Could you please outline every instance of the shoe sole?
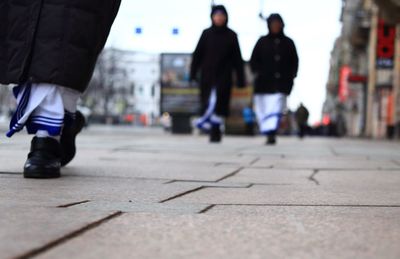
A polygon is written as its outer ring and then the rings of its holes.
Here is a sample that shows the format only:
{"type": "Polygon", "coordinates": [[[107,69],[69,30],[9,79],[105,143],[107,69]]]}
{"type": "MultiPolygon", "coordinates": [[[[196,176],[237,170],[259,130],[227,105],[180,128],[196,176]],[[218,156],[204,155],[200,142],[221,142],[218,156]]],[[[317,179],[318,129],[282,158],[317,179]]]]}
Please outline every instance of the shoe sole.
{"type": "Polygon", "coordinates": [[[61,175],[60,171],[55,171],[37,170],[24,170],[23,177],[29,179],[49,179],[60,178],[61,176],[61,175]]]}

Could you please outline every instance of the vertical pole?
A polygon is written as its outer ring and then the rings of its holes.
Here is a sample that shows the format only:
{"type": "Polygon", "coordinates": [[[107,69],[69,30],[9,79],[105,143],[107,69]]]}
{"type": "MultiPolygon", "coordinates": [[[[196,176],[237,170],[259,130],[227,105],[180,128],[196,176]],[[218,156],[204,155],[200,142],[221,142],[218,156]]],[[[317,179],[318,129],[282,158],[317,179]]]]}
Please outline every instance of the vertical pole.
{"type": "Polygon", "coordinates": [[[399,98],[400,90],[400,24],[397,24],[396,29],[395,50],[394,62],[393,81],[394,79],[393,86],[393,119],[395,133],[394,131],[394,137],[397,138],[399,137],[398,133],[399,127],[398,123],[399,123],[400,102],[399,98]]]}
{"type": "Polygon", "coordinates": [[[375,91],[376,83],[376,61],[377,43],[378,21],[378,7],[374,4],[371,11],[371,25],[369,41],[369,63],[368,76],[367,99],[367,114],[366,137],[374,137],[374,118],[373,107],[375,91]]]}

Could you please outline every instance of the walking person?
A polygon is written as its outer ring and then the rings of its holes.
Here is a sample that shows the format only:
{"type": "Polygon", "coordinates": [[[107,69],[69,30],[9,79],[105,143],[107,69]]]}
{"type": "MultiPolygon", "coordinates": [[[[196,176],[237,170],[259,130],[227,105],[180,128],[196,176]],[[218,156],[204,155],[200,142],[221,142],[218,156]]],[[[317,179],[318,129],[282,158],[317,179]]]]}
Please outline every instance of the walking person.
{"type": "Polygon", "coordinates": [[[212,8],[211,19],[212,17],[212,25],[209,29],[204,30],[192,57],[191,72],[191,80],[197,80],[200,71],[200,95],[202,107],[201,111],[202,117],[197,121],[196,126],[203,131],[209,131],[210,135],[210,142],[217,143],[221,141],[222,135],[222,128],[224,124],[224,119],[229,115],[229,111],[231,92],[233,81],[232,75],[235,70],[236,74],[237,84],[240,88],[245,86],[244,67],[238,40],[237,34],[228,27],[228,13],[224,6],[218,5],[212,8]]]}
{"type": "Polygon", "coordinates": [[[245,124],[245,134],[248,136],[254,136],[255,115],[251,106],[248,106],[244,108],[242,112],[243,120],[245,124]]]}
{"type": "Polygon", "coordinates": [[[298,127],[298,137],[302,139],[306,135],[308,126],[309,112],[307,108],[305,107],[303,103],[301,103],[295,113],[295,117],[298,127]]]}
{"type": "Polygon", "coordinates": [[[260,38],[257,43],[253,51],[250,62],[251,68],[255,75],[254,90],[255,94],[254,99],[255,110],[257,119],[261,133],[267,136],[267,145],[272,145],[276,144],[276,137],[279,127],[281,118],[286,107],[286,102],[287,96],[291,93],[294,81],[297,75],[298,69],[298,57],[296,48],[293,40],[286,36],[284,32],[284,22],[282,18],[279,14],[271,14],[267,20],[269,34],[260,38]]]}
{"type": "Polygon", "coordinates": [[[91,78],[99,54],[103,48],[120,5],[120,0],[81,0],[77,1],[63,0],[32,0],[28,1],[4,0],[0,5],[0,84],[15,84],[13,92],[17,100],[17,108],[12,118],[7,136],[12,136],[26,127],[28,133],[34,135],[27,161],[24,166],[24,178],[56,178],[60,176],[60,168],[70,162],[76,154],[75,138],[85,124],[83,115],[77,112],[77,102],[80,96],[86,89],[91,78]]]}

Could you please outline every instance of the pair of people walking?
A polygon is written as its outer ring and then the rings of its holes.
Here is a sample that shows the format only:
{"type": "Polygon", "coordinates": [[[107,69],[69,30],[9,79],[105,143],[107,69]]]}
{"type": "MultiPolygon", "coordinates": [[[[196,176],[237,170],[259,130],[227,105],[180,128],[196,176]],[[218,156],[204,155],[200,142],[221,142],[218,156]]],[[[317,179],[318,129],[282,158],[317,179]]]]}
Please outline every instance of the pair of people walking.
{"type": "MultiPolygon", "coordinates": [[[[191,80],[200,80],[202,111],[202,116],[197,123],[197,128],[210,131],[210,142],[220,142],[224,120],[229,115],[229,111],[232,83],[232,74],[236,71],[236,82],[238,87],[245,87],[244,65],[236,33],[228,28],[228,13],[223,5],[213,6],[211,15],[212,21],[212,26],[204,31],[194,52],[191,70],[191,80]]],[[[286,98],[292,91],[293,83],[298,71],[298,56],[294,42],[284,34],[284,22],[280,14],[272,14],[267,20],[269,34],[259,39],[253,51],[250,62],[251,69],[255,75],[254,88],[254,104],[257,119],[261,133],[267,136],[267,144],[275,144],[277,131],[283,111],[286,106],[286,98]]]]}

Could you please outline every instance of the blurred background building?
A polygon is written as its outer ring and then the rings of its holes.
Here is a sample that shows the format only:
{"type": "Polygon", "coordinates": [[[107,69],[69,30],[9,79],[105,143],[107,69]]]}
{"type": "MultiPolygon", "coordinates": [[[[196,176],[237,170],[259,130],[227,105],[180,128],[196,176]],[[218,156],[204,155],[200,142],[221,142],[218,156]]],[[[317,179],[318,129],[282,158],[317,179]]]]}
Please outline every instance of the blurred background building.
{"type": "Polygon", "coordinates": [[[88,91],[83,97],[80,105],[91,110],[91,122],[110,123],[114,124],[124,123],[147,126],[155,124],[160,114],[160,55],[121,50],[109,48],[104,50],[99,59],[88,91]]]}
{"type": "MultiPolygon", "coordinates": [[[[258,10],[282,12],[288,21],[288,35],[293,35],[299,48],[301,70],[296,84],[294,97],[290,109],[296,107],[296,102],[308,100],[313,123],[318,120],[316,134],[339,136],[386,138],[400,137],[400,0],[336,0],[338,7],[342,6],[340,18],[341,26],[340,35],[333,41],[339,30],[328,27],[337,15],[331,17],[323,23],[321,19],[328,19],[326,14],[309,10],[297,0],[280,1],[251,1],[247,3],[249,10],[244,11],[241,4],[229,2],[233,14],[230,20],[233,28],[238,31],[245,60],[249,56],[257,38],[266,33],[265,23],[257,16],[258,10]],[[321,56],[332,46],[326,87],[323,86],[326,76],[323,72],[328,70],[320,65],[328,59],[321,56]],[[305,7],[300,20],[298,12],[291,12],[291,4],[305,7]],[[321,16],[309,18],[314,12],[321,16]],[[321,115],[320,104],[321,100],[324,101],[321,115]],[[322,23],[315,25],[315,18],[322,23]],[[326,88],[326,97],[324,92],[318,90],[326,88]],[[322,44],[324,48],[316,50],[322,44]]],[[[124,124],[149,126],[157,125],[165,111],[162,107],[163,90],[161,85],[163,52],[190,55],[201,32],[209,23],[209,4],[201,3],[189,3],[182,1],[184,12],[177,13],[176,17],[171,16],[170,4],[159,1],[160,9],[152,16],[167,21],[164,28],[157,18],[148,19],[143,10],[154,9],[151,3],[125,2],[114,27],[110,40],[98,61],[88,92],[83,97],[79,107],[95,123],[124,124]],[[185,12],[188,7],[197,8],[201,15],[185,12]],[[157,51],[146,51],[145,46],[152,50],[157,47],[157,51]]],[[[0,121],[6,122],[15,102],[8,88],[0,87],[0,121]]],[[[236,91],[232,109],[234,115],[228,122],[233,125],[240,125],[241,108],[249,104],[248,94],[236,91]]],[[[185,100],[193,100],[194,89],[178,89],[185,100]]],[[[214,2],[228,5],[228,0],[214,2]]],[[[172,98],[163,98],[165,102],[172,98]]],[[[322,2],[315,1],[316,6],[322,2]]],[[[177,4],[179,0],[172,0],[177,4]]]]}
{"type": "Polygon", "coordinates": [[[399,99],[400,43],[400,29],[399,25],[400,19],[400,0],[342,0],[343,5],[341,18],[342,30],[340,37],[336,40],[334,48],[331,54],[331,62],[329,76],[327,84],[327,94],[323,109],[322,123],[327,125],[327,129],[331,135],[365,136],[377,138],[391,137],[399,137],[400,104],[399,99]]]}

